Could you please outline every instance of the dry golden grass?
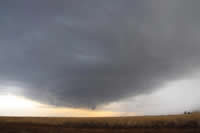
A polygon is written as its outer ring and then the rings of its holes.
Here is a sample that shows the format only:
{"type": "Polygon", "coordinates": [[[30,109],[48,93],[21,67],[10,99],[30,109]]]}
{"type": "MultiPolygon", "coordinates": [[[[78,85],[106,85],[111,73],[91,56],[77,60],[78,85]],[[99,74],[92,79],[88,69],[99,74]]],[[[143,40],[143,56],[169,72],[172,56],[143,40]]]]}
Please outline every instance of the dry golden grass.
{"type": "Polygon", "coordinates": [[[109,117],[103,118],[99,117],[93,118],[62,118],[28,117],[0,117],[0,129],[1,133],[5,132],[6,133],[22,132],[23,133],[40,133],[47,132],[54,133],[77,132],[86,132],[84,133],[93,132],[133,132],[137,131],[138,133],[143,132],[162,132],[164,133],[168,131],[171,132],[195,132],[200,133],[200,113],[194,113],[189,115],[180,115],[158,116],[153,116],[131,117],[109,117]]]}

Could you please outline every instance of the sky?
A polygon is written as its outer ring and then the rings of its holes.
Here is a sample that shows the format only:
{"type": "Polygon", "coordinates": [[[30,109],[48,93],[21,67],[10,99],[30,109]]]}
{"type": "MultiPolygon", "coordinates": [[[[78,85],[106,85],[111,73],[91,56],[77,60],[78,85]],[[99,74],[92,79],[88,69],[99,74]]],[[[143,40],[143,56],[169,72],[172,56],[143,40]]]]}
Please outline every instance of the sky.
{"type": "Polygon", "coordinates": [[[199,65],[200,67],[200,28],[199,1],[191,0],[125,0],[84,0],[20,0],[16,1],[10,0],[0,0],[0,7],[0,79],[0,115],[19,116],[25,115],[32,116],[104,116],[155,115],[181,113],[186,110],[191,111],[200,109],[200,92],[199,88],[200,72],[199,65]]]}

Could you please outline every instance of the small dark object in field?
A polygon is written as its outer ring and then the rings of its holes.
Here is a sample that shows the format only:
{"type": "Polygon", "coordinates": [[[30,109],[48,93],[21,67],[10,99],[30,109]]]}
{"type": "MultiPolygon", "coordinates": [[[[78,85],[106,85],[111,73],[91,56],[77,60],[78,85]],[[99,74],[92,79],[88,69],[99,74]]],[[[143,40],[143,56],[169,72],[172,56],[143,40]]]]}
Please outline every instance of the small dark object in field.
{"type": "Polygon", "coordinates": [[[184,113],[185,115],[189,115],[193,113],[191,112],[189,112],[185,111],[184,113]]]}

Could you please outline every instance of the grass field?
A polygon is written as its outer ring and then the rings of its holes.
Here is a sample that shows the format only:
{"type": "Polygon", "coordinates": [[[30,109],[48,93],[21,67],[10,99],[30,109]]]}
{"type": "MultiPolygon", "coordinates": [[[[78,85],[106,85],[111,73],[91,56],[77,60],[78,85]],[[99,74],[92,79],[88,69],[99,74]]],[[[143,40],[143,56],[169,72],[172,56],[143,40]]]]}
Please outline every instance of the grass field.
{"type": "Polygon", "coordinates": [[[159,116],[153,116],[131,117],[109,117],[103,118],[99,117],[91,118],[63,118],[31,117],[0,117],[0,133],[75,133],[73,132],[82,133],[130,133],[186,133],[200,133],[200,113],[195,113],[188,115],[181,115],[159,116]]]}

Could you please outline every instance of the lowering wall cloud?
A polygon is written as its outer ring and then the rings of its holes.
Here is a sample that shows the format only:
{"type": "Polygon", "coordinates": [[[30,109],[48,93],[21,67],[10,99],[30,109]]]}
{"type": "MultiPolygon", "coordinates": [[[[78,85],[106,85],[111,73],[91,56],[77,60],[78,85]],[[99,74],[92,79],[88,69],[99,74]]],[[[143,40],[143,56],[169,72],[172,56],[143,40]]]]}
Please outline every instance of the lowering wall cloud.
{"type": "Polygon", "coordinates": [[[24,88],[23,92],[19,92],[13,91],[18,95],[23,95],[28,98],[45,103],[58,106],[66,106],[75,107],[94,108],[99,105],[108,103],[129,97],[150,93],[169,82],[187,77],[192,73],[199,71],[200,60],[200,23],[199,6],[200,2],[196,1],[176,0],[129,0],[125,1],[119,0],[85,0],[84,2],[80,0],[56,0],[20,0],[16,1],[6,0],[0,0],[0,14],[1,18],[0,27],[0,82],[3,84],[15,84],[20,87],[24,88]]]}

